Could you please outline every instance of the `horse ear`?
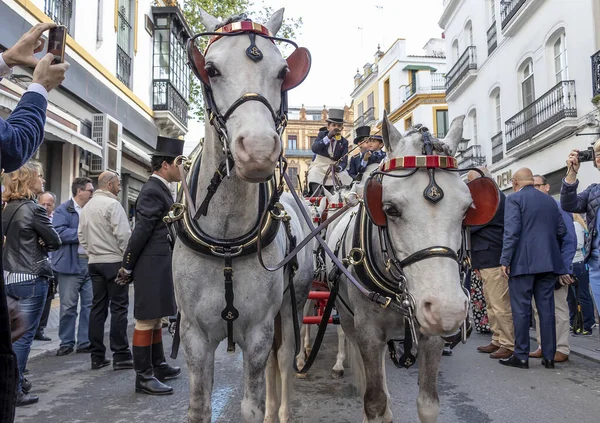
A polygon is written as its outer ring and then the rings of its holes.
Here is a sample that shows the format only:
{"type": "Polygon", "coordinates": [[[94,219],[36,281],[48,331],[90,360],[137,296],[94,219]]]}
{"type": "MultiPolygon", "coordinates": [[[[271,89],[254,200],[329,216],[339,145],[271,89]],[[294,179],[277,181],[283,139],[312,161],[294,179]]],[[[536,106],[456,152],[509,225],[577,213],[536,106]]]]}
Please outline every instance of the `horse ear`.
{"type": "Polygon", "coordinates": [[[368,179],[368,180],[364,189],[364,195],[363,197],[366,210],[370,219],[376,226],[383,227],[387,226],[387,218],[383,209],[382,196],[382,183],[378,180],[372,177],[368,179]]]}
{"type": "Polygon", "coordinates": [[[473,180],[467,184],[472,198],[472,204],[467,213],[462,223],[466,226],[475,226],[484,225],[490,222],[495,215],[500,201],[500,195],[497,186],[491,178],[487,177],[481,177],[473,180]]]}
{"type": "Polygon", "coordinates": [[[403,136],[391,122],[388,117],[387,111],[385,109],[384,112],[382,127],[382,133],[383,141],[385,148],[389,155],[396,149],[399,143],[403,141],[403,136]]]}
{"type": "Polygon", "coordinates": [[[281,8],[273,14],[271,18],[269,20],[264,26],[268,28],[272,35],[274,36],[277,34],[281,27],[283,22],[284,8],[281,8]]]}
{"type": "Polygon", "coordinates": [[[199,8],[200,19],[201,23],[205,26],[206,30],[210,32],[215,30],[218,26],[220,23],[219,19],[216,18],[211,15],[201,8],[199,8]]]}
{"type": "Polygon", "coordinates": [[[451,154],[449,155],[453,156],[455,155],[458,147],[458,145],[462,138],[463,132],[463,125],[465,117],[463,114],[453,119],[448,132],[446,136],[442,142],[448,146],[451,154]]]}
{"type": "Polygon", "coordinates": [[[284,80],[282,86],[282,91],[287,91],[294,88],[303,82],[309,73],[311,66],[311,56],[309,50],[303,47],[298,47],[286,60],[288,65],[289,71],[284,80]]]}
{"type": "Polygon", "coordinates": [[[190,66],[193,72],[198,79],[206,85],[210,87],[210,83],[208,75],[205,69],[205,61],[204,57],[198,48],[194,40],[189,40],[187,46],[188,58],[190,66]]]}

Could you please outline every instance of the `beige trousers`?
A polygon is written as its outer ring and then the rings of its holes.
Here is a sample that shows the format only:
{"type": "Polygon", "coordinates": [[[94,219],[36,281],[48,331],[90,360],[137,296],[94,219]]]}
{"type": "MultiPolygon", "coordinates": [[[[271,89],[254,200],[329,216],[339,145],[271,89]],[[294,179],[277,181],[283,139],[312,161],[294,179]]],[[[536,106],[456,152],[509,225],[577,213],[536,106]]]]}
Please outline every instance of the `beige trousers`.
{"type": "Polygon", "coordinates": [[[135,328],[136,330],[145,331],[157,329],[161,329],[162,327],[162,319],[158,318],[160,319],[144,320],[136,320],[135,324],[135,328]]]}
{"type": "Polygon", "coordinates": [[[487,310],[490,327],[492,331],[492,343],[510,350],[514,350],[514,327],[513,323],[508,284],[508,280],[501,274],[501,267],[495,267],[497,268],[481,269],[480,272],[483,283],[483,291],[487,306],[487,310]]]}
{"type": "MultiPolygon", "coordinates": [[[[570,326],[569,311],[567,299],[569,286],[563,286],[559,289],[554,291],[555,311],[556,329],[557,351],[569,356],[570,351],[569,340],[570,326]]],[[[536,338],[538,345],[541,345],[541,340],[539,328],[539,318],[537,309],[534,298],[533,301],[533,307],[536,326],[536,338]]]]}

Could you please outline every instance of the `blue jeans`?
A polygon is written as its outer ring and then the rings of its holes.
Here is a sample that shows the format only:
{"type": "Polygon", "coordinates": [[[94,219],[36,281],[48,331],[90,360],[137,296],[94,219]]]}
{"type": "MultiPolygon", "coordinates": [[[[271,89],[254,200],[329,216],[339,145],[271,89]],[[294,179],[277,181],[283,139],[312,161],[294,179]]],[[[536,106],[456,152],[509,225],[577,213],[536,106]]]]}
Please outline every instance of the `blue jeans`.
{"type": "Polygon", "coordinates": [[[93,294],[91,281],[88,270],[88,259],[83,257],[79,257],[79,264],[82,271],[78,274],[68,274],[55,272],[55,276],[59,286],[60,308],[59,335],[61,342],[60,346],[74,347],[76,342],[75,337],[77,315],[78,313],[78,302],[81,297],[79,319],[79,325],[77,333],[77,348],[87,348],[90,344],[88,333],[89,331],[89,319],[92,303],[93,294]]]}
{"type": "Polygon", "coordinates": [[[575,295],[577,290],[580,293],[578,298],[583,316],[584,331],[592,332],[592,327],[595,323],[594,306],[590,290],[590,281],[588,269],[582,261],[578,263],[573,263],[573,272],[578,281],[578,287],[571,286],[569,290],[567,300],[568,300],[570,319],[570,325],[573,326],[573,322],[577,308],[577,304],[575,295]]]}
{"type": "Polygon", "coordinates": [[[589,275],[590,281],[590,286],[597,309],[600,309],[600,250],[592,250],[591,254],[588,260],[589,275]]]}
{"type": "Polygon", "coordinates": [[[44,276],[28,281],[10,284],[6,285],[6,289],[7,295],[19,300],[19,310],[23,317],[26,330],[22,336],[13,345],[13,349],[17,357],[18,368],[19,372],[19,379],[17,387],[17,392],[21,391],[23,376],[23,372],[26,366],[34,336],[42,314],[46,299],[48,288],[48,280],[44,276]]]}

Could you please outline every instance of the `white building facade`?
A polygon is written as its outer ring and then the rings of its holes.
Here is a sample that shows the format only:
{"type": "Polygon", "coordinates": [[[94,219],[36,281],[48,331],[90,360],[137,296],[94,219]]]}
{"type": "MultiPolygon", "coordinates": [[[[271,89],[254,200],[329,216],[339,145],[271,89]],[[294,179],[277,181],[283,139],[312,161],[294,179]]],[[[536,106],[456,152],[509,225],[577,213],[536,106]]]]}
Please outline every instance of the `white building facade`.
{"type": "MultiPolygon", "coordinates": [[[[174,1],[130,0],[3,0],[0,4],[0,46],[3,50],[13,45],[24,32],[37,23],[53,21],[67,27],[68,31],[65,59],[71,65],[62,86],[50,93],[44,142],[35,156],[44,166],[47,189],[53,191],[61,203],[71,197],[70,186],[74,177],[81,176],[95,178],[106,168],[120,173],[122,178],[122,203],[131,216],[141,186],[150,174],[149,155],[155,150],[157,135],[181,137],[187,132],[189,81],[190,75],[184,46],[191,34],[180,9],[174,1]]],[[[32,70],[16,68],[11,77],[0,81],[0,113],[4,118],[12,111],[31,80],[32,70]]]]}
{"type": "MultiPolygon", "coordinates": [[[[439,23],[444,30],[448,54],[446,97],[449,108],[450,120],[459,115],[466,115],[464,138],[470,140],[460,148],[464,166],[486,164],[503,190],[510,190],[512,173],[525,166],[549,179],[552,196],[560,193],[560,182],[566,172],[565,159],[572,148],[585,149],[599,137],[598,112],[590,100],[600,92],[600,69],[597,63],[593,73],[590,59],[600,48],[600,3],[596,0],[575,0],[568,2],[561,0],[444,0],[444,11],[439,23]],[[594,90],[592,80],[598,81],[594,90]]],[[[588,162],[582,166],[579,175],[581,188],[599,180],[597,170],[588,162]]]]}

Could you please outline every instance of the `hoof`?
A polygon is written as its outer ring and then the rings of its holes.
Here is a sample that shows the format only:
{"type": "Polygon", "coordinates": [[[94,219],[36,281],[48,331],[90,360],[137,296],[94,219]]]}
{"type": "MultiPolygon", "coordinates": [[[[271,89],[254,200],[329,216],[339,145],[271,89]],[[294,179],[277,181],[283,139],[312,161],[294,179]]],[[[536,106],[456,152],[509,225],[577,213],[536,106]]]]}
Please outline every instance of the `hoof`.
{"type": "Polygon", "coordinates": [[[308,374],[306,373],[302,374],[300,373],[296,373],[295,375],[297,379],[307,379],[308,374]]]}
{"type": "Polygon", "coordinates": [[[344,369],[339,370],[333,369],[332,370],[331,375],[332,373],[332,378],[336,379],[345,377],[344,376],[344,369]]]}

